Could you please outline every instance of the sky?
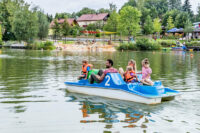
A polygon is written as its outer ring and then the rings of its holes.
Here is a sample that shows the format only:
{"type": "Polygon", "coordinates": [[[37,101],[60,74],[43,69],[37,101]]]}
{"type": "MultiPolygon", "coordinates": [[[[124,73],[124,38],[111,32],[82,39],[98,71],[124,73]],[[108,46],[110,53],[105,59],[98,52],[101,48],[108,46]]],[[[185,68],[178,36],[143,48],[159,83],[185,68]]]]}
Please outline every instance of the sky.
{"type": "MultiPolygon", "coordinates": [[[[88,7],[94,9],[105,8],[109,8],[109,3],[113,3],[113,4],[117,5],[118,9],[121,8],[121,7],[124,3],[128,1],[129,0],[24,0],[28,3],[32,5],[36,5],[38,6],[45,11],[45,13],[51,14],[55,15],[55,13],[68,12],[70,13],[79,11],[80,10],[84,7],[88,7]]],[[[192,8],[195,13],[196,13],[197,7],[200,2],[200,0],[190,0],[191,5],[192,3],[192,8]]],[[[183,1],[185,0],[181,0],[183,1]]]]}

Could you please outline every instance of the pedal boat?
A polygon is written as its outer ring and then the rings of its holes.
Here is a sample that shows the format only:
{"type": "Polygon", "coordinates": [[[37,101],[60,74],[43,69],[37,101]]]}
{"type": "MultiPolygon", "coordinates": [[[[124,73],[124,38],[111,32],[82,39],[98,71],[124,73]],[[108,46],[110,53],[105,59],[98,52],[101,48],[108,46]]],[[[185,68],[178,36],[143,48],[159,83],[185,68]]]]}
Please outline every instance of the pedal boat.
{"type": "MultiPolygon", "coordinates": [[[[108,98],[122,100],[135,102],[147,104],[158,104],[162,102],[163,101],[169,101],[174,99],[180,97],[180,92],[164,87],[160,81],[155,82],[153,86],[149,86],[143,85],[140,83],[127,83],[124,81],[119,73],[109,73],[101,83],[98,83],[90,84],[88,80],[81,80],[77,82],[65,82],[68,91],[70,92],[84,94],[96,96],[99,96],[108,98]]],[[[137,76],[141,78],[141,74],[137,76]]]]}

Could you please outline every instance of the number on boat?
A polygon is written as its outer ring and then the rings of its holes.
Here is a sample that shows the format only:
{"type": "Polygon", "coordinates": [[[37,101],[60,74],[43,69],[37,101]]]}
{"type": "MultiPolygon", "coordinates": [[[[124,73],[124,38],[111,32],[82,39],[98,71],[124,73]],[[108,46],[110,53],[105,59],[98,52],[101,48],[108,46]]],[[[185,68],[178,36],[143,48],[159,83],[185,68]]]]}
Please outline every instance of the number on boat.
{"type": "Polygon", "coordinates": [[[110,82],[109,84],[110,80],[110,76],[106,76],[107,82],[106,80],[105,86],[110,86],[110,82]]]}

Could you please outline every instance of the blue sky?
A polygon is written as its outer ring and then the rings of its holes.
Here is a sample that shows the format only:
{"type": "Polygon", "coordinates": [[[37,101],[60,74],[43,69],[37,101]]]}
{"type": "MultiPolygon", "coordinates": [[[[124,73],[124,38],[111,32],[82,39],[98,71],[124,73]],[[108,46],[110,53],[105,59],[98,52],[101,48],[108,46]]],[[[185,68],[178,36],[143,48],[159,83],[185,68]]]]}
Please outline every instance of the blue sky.
{"type": "MultiPolygon", "coordinates": [[[[128,1],[129,0],[24,0],[30,4],[38,5],[39,6],[43,9],[44,9],[45,13],[54,14],[57,12],[59,13],[62,12],[70,12],[68,13],[76,12],[83,8],[83,7],[87,7],[95,9],[103,8],[107,8],[109,7],[109,3],[113,3],[117,5],[118,9],[121,8],[121,7],[124,3],[128,1]]],[[[197,7],[200,2],[200,0],[190,0],[190,3],[191,1],[193,11],[196,12],[197,7]]],[[[185,0],[181,0],[183,1],[185,0]]]]}

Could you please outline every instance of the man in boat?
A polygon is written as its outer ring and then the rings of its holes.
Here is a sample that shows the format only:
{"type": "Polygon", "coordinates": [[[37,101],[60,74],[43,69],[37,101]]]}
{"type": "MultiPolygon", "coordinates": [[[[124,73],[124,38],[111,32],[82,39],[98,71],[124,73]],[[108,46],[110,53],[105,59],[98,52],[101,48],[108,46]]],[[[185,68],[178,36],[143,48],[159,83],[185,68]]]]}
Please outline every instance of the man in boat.
{"type": "Polygon", "coordinates": [[[109,58],[106,62],[106,70],[102,71],[104,70],[99,70],[98,74],[97,75],[93,74],[91,75],[90,80],[91,85],[92,84],[96,81],[97,83],[101,83],[104,79],[107,74],[110,73],[118,73],[118,70],[114,68],[113,69],[113,64],[114,64],[112,60],[110,59],[109,58]]]}

